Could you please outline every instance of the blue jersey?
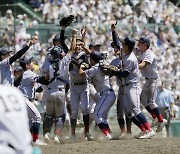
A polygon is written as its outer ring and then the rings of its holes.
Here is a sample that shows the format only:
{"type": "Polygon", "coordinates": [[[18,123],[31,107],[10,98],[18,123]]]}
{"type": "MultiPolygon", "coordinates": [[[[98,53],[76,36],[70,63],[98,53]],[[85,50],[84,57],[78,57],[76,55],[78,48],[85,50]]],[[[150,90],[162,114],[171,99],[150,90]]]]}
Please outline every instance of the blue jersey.
{"type": "Polygon", "coordinates": [[[156,102],[159,108],[165,108],[169,107],[172,102],[174,102],[174,97],[173,99],[172,92],[170,90],[164,89],[163,90],[163,91],[158,90],[157,97],[156,98],[156,102]]]}

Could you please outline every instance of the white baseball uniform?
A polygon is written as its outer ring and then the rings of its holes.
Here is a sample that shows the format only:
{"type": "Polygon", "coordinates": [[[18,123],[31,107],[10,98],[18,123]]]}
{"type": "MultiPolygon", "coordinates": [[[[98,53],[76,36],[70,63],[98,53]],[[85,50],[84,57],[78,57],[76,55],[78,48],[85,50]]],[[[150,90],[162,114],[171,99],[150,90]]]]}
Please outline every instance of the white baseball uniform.
{"type": "Polygon", "coordinates": [[[92,78],[92,82],[97,92],[100,93],[101,97],[99,101],[97,102],[94,113],[94,118],[97,124],[103,123],[107,124],[107,116],[110,109],[114,103],[115,101],[115,94],[110,83],[109,78],[108,76],[104,75],[104,74],[100,68],[99,65],[99,63],[96,64],[90,68],[91,69],[85,70],[86,77],[88,78],[92,78]]]}
{"type": "Polygon", "coordinates": [[[145,77],[146,81],[143,87],[141,94],[141,102],[145,107],[148,106],[152,109],[156,108],[157,106],[156,102],[155,102],[157,94],[157,90],[161,83],[157,68],[157,63],[155,55],[150,49],[149,49],[142,53],[139,52],[139,58],[140,62],[142,61],[150,63],[144,67],[140,69],[142,76],[145,77]]]}
{"type": "Polygon", "coordinates": [[[29,130],[29,126],[28,121],[26,104],[25,103],[24,98],[21,92],[16,88],[8,86],[0,86],[0,115],[1,113],[0,120],[0,153],[5,154],[9,153],[20,154],[32,154],[31,137],[29,130]]]}

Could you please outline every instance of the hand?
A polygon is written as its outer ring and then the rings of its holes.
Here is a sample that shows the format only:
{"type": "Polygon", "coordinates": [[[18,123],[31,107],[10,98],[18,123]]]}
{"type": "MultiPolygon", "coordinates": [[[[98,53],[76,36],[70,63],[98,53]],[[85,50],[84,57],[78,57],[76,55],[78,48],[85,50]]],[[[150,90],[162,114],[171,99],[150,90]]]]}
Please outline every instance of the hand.
{"type": "Polygon", "coordinates": [[[111,31],[115,31],[117,23],[117,20],[115,23],[111,25],[111,31]]]}
{"type": "Polygon", "coordinates": [[[73,33],[72,31],[74,37],[75,34],[76,36],[78,31],[77,29],[73,29],[73,33]]]}
{"type": "Polygon", "coordinates": [[[33,36],[29,41],[27,44],[29,47],[36,43],[38,38],[38,36],[33,36]]]}
{"type": "Polygon", "coordinates": [[[87,32],[86,27],[83,26],[81,30],[81,33],[82,35],[86,35],[87,32]]]}

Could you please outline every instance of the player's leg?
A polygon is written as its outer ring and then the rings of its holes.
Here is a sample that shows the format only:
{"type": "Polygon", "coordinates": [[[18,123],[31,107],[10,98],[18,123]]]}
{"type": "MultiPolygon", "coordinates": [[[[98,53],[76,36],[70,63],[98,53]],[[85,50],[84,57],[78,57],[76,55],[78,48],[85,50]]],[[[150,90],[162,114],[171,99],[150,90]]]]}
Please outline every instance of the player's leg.
{"type": "Polygon", "coordinates": [[[77,119],[78,113],[78,109],[80,101],[80,96],[79,92],[75,90],[71,90],[70,93],[71,110],[71,121],[70,119],[71,123],[71,136],[74,141],[76,133],[75,132],[77,119]]]}
{"type": "Polygon", "coordinates": [[[94,139],[93,138],[90,134],[89,131],[90,120],[89,113],[89,89],[87,88],[80,93],[81,109],[83,114],[84,130],[85,136],[89,142],[90,141],[94,139]]]}
{"type": "Polygon", "coordinates": [[[65,109],[65,96],[64,92],[60,92],[62,91],[54,93],[55,107],[55,129],[54,133],[55,135],[54,139],[56,143],[60,143],[60,135],[62,135],[63,125],[64,127],[65,115],[64,111],[65,109]]]}
{"type": "Polygon", "coordinates": [[[150,79],[146,82],[149,82],[148,97],[148,105],[152,111],[155,115],[158,120],[157,126],[157,130],[156,130],[157,132],[161,131],[166,124],[167,124],[167,120],[165,119],[163,119],[163,117],[158,106],[157,105],[155,101],[156,101],[157,91],[159,86],[159,82],[158,79],[150,79]]]}
{"type": "Polygon", "coordinates": [[[41,116],[39,112],[33,103],[31,102],[27,99],[26,98],[26,103],[27,107],[28,115],[29,120],[33,123],[31,125],[32,127],[30,128],[31,132],[33,141],[34,144],[41,145],[46,145],[46,144],[40,141],[39,138],[39,132],[40,128],[41,116]]]}
{"type": "Polygon", "coordinates": [[[103,93],[101,97],[101,98],[96,105],[94,113],[94,118],[99,127],[104,135],[108,138],[111,138],[109,130],[109,125],[105,122],[107,122],[107,114],[114,103],[115,101],[115,97],[116,99],[114,92],[106,92],[108,93],[103,93]]]}
{"type": "Polygon", "coordinates": [[[50,140],[49,134],[50,134],[52,128],[54,116],[55,105],[54,98],[52,95],[53,94],[49,91],[47,94],[46,105],[46,113],[44,114],[43,129],[43,134],[46,141],[47,142],[51,141],[50,140]]]}
{"type": "Polygon", "coordinates": [[[125,127],[124,112],[123,97],[122,99],[123,93],[123,87],[120,87],[118,92],[117,103],[117,118],[119,126],[121,130],[121,136],[125,135],[126,131],[125,127]]]}

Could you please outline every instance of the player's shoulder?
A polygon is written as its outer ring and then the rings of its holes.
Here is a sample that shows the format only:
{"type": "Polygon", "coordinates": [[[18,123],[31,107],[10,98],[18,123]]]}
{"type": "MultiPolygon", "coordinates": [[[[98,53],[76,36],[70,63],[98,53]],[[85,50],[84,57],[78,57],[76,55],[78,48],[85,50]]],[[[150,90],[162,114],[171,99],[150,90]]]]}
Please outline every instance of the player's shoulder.
{"type": "Polygon", "coordinates": [[[1,91],[0,95],[8,94],[13,93],[13,94],[17,94],[17,93],[21,95],[21,91],[17,88],[13,86],[7,85],[0,85],[0,91],[1,91]]]}

